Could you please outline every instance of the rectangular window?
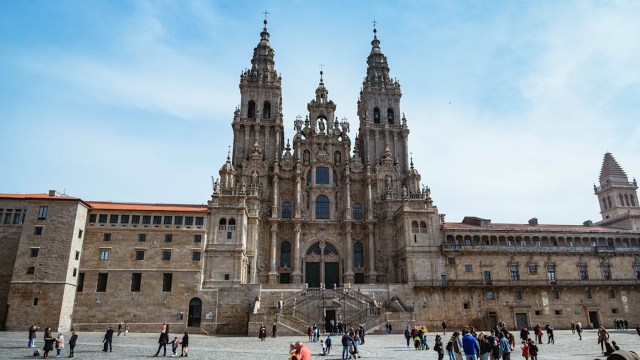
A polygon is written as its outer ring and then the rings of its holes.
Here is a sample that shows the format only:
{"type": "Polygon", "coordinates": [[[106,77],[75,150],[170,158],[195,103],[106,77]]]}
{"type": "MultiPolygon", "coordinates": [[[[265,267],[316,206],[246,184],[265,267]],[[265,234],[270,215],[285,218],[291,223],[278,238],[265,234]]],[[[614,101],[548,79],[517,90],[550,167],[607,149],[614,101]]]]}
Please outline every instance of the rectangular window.
{"type": "Polygon", "coordinates": [[[147,225],[151,223],[151,216],[149,215],[144,215],[142,219],[142,224],[143,224],[147,225]]]}
{"type": "Polygon", "coordinates": [[[77,275],[77,268],[74,268],[72,274],[73,277],[76,277],[77,275]]]}
{"type": "Polygon", "coordinates": [[[78,238],[81,239],[82,239],[83,234],[83,230],[81,229],[79,229],[78,232],[78,238]]]}
{"type": "Polygon", "coordinates": [[[138,241],[141,242],[145,242],[146,240],[146,234],[138,234],[138,241]]]}
{"type": "MultiPolygon", "coordinates": [[[[20,224],[21,222],[21,218],[22,214],[20,212],[16,212],[14,216],[13,224],[20,224]]],[[[20,210],[15,210],[18,211],[20,210]]]]}
{"type": "Polygon", "coordinates": [[[48,206],[41,206],[38,213],[38,220],[45,220],[47,216],[48,208],[48,206]]]}
{"type": "Polygon", "coordinates": [[[554,314],[558,316],[561,315],[562,315],[562,310],[554,310],[554,314]]]}
{"type": "Polygon", "coordinates": [[[552,290],[552,293],[553,299],[557,299],[556,300],[560,299],[560,295],[559,290],[554,290],[556,289],[552,290]]]}
{"type": "Polygon", "coordinates": [[[510,279],[513,280],[520,280],[519,276],[519,272],[518,265],[510,265],[510,279]]]}
{"type": "Polygon", "coordinates": [[[75,260],[79,260],[80,255],[80,251],[76,251],[75,254],[75,260]]]}
{"type": "Polygon", "coordinates": [[[533,264],[529,264],[529,273],[534,274],[536,274],[538,272],[537,268],[537,264],[531,263],[533,264]]]}
{"type": "Polygon", "coordinates": [[[556,282],[556,269],[555,264],[548,264],[547,267],[548,279],[551,284],[555,284],[556,282]]]}
{"type": "Polygon", "coordinates": [[[455,259],[455,257],[448,257],[447,260],[448,265],[454,265],[456,264],[455,259]]]}
{"type": "Polygon", "coordinates": [[[99,217],[98,222],[101,224],[103,224],[107,223],[108,217],[108,215],[104,214],[100,214],[99,217]]]}
{"type": "Polygon", "coordinates": [[[129,222],[129,220],[130,216],[128,215],[121,215],[120,219],[120,223],[123,224],[128,224],[129,222]]]}
{"type": "Polygon", "coordinates": [[[162,292],[171,292],[172,288],[172,273],[164,273],[163,275],[162,292]]]}
{"type": "Polygon", "coordinates": [[[164,216],[164,224],[167,225],[171,225],[172,223],[173,217],[171,216],[164,216]]]}
{"type": "Polygon", "coordinates": [[[201,234],[197,234],[195,235],[194,236],[194,242],[198,243],[202,242],[202,236],[201,234]]]}
{"type": "Polygon", "coordinates": [[[135,255],[135,260],[144,260],[145,255],[145,251],[143,250],[136,250],[135,255]]]}
{"type": "Polygon", "coordinates": [[[183,221],[183,216],[175,216],[174,220],[174,224],[177,225],[182,225],[183,221]]]}
{"type": "Polygon", "coordinates": [[[172,234],[165,234],[165,240],[163,241],[168,242],[172,242],[172,234]]]}
{"type": "Polygon", "coordinates": [[[132,215],[131,218],[131,223],[134,224],[139,224],[140,222],[140,215],[132,215]]]}
{"type": "Polygon", "coordinates": [[[35,267],[28,267],[26,273],[27,274],[34,274],[35,272],[35,267]]]}
{"type": "Polygon", "coordinates": [[[204,217],[196,217],[196,226],[203,226],[204,224],[204,217]]]}
{"type": "Polygon", "coordinates": [[[108,273],[99,273],[98,276],[96,288],[96,292],[106,292],[108,279],[108,273]]]}
{"type": "Polygon", "coordinates": [[[514,295],[514,299],[517,301],[523,300],[522,299],[522,292],[520,291],[515,291],[514,295]]]}
{"type": "Polygon", "coordinates": [[[33,306],[37,306],[38,304],[39,298],[34,298],[33,302],[33,306]]]}
{"type": "Polygon", "coordinates": [[[606,280],[611,280],[612,278],[611,269],[609,265],[603,265],[602,267],[603,279],[606,280]]]}
{"type": "Polygon", "coordinates": [[[38,257],[39,249],[40,248],[31,248],[30,251],[30,256],[33,257],[38,257]]]}
{"type": "Polygon", "coordinates": [[[608,291],[608,295],[609,299],[613,299],[616,298],[615,290],[612,290],[612,289],[608,291]]]}
{"type": "Polygon", "coordinates": [[[318,184],[328,185],[329,183],[329,168],[327,167],[317,167],[316,170],[316,174],[315,183],[318,184]]]}
{"type": "Polygon", "coordinates": [[[507,239],[507,246],[514,246],[514,240],[512,239],[507,239]]]}
{"type": "Polygon", "coordinates": [[[108,260],[109,258],[109,250],[107,249],[102,249],[104,250],[100,250],[99,260],[108,260]]]}
{"type": "MultiPolygon", "coordinates": [[[[7,213],[5,216],[5,221],[4,223],[6,224],[10,224],[12,213],[7,213]]],[[[10,210],[9,210],[7,211],[12,211],[10,210]]]]}
{"type": "Polygon", "coordinates": [[[230,274],[224,274],[224,280],[230,280],[230,274]]]}
{"type": "Polygon", "coordinates": [[[97,215],[95,214],[90,214],[89,217],[89,223],[95,223],[97,220],[97,215]]]}
{"type": "Polygon", "coordinates": [[[495,300],[495,295],[493,291],[489,291],[485,294],[487,294],[487,300],[495,300]]]}
{"type": "Polygon", "coordinates": [[[472,264],[466,264],[465,267],[465,272],[471,272],[473,271],[473,267],[472,264]]]}
{"type": "Polygon", "coordinates": [[[634,267],[635,269],[636,279],[640,279],[640,265],[635,265],[634,267]]]}
{"type": "Polygon", "coordinates": [[[162,253],[162,260],[169,261],[171,260],[171,250],[164,250],[162,253]]]}
{"type": "Polygon", "coordinates": [[[579,272],[579,279],[582,280],[589,280],[587,268],[586,264],[582,264],[578,266],[579,272]]]}
{"type": "Polygon", "coordinates": [[[193,225],[193,217],[189,216],[185,217],[185,226],[186,224],[188,226],[193,225]]]}
{"type": "Polygon", "coordinates": [[[592,299],[592,294],[591,290],[587,289],[585,293],[585,298],[588,299],[592,299]]]}
{"type": "Polygon", "coordinates": [[[76,292],[82,292],[84,283],[85,273],[81,272],[80,272],[78,277],[78,281],[77,285],[76,292]]]}
{"type": "Polygon", "coordinates": [[[201,252],[199,251],[196,251],[192,252],[192,260],[195,261],[200,261],[201,259],[201,252]]]}
{"type": "Polygon", "coordinates": [[[36,236],[42,235],[43,231],[43,227],[41,226],[36,226],[34,229],[34,235],[38,235],[36,236]]]}
{"type": "Polygon", "coordinates": [[[103,236],[103,241],[111,241],[111,233],[104,233],[103,236]]]}
{"type": "Polygon", "coordinates": [[[153,216],[153,224],[156,225],[160,225],[162,220],[162,217],[160,216],[153,216]]]}
{"type": "Polygon", "coordinates": [[[232,237],[233,233],[230,231],[228,232],[227,233],[227,237],[225,237],[229,240],[233,238],[232,237]]]}
{"type": "Polygon", "coordinates": [[[140,292],[141,286],[141,273],[132,273],[131,284],[131,292],[140,292]]]}
{"type": "Polygon", "coordinates": [[[612,309],[612,314],[616,314],[620,311],[616,308],[612,308],[611,311],[612,309]]]}
{"type": "Polygon", "coordinates": [[[109,223],[110,222],[112,224],[117,224],[118,222],[118,220],[119,216],[114,214],[110,215],[109,223]]]}

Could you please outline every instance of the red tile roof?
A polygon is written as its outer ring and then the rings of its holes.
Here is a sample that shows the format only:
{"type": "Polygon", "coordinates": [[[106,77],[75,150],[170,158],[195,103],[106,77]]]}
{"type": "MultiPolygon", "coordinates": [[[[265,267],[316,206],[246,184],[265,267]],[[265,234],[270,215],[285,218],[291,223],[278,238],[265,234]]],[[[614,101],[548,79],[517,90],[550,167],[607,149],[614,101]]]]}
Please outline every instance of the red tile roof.
{"type": "Polygon", "coordinates": [[[116,210],[123,211],[121,210],[132,211],[162,211],[185,212],[207,212],[207,205],[175,204],[159,204],[137,203],[118,203],[94,201],[88,201],[87,203],[95,210],[116,210]]]}
{"type": "Polygon", "coordinates": [[[25,200],[29,199],[58,200],[69,200],[82,201],[80,198],[63,195],[55,196],[50,196],[45,193],[37,193],[35,194],[0,194],[0,198],[7,199],[21,199],[25,200]]]}

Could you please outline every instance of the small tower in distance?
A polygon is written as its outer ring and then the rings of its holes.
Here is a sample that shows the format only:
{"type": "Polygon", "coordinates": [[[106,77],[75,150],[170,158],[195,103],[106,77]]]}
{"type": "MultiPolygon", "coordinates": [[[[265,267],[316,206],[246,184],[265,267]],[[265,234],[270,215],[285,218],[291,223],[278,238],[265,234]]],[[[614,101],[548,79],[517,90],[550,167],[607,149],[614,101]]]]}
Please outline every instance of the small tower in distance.
{"type": "Polygon", "coordinates": [[[600,210],[603,220],[597,224],[607,226],[630,230],[640,230],[640,205],[638,202],[637,191],[638,187],[635,178],[630,182],[625,172],[615,159],[611,153],[607,152],[604,157],[599,179],[600,186],[594,185],[594,192],[599,200],[600,210]]]}

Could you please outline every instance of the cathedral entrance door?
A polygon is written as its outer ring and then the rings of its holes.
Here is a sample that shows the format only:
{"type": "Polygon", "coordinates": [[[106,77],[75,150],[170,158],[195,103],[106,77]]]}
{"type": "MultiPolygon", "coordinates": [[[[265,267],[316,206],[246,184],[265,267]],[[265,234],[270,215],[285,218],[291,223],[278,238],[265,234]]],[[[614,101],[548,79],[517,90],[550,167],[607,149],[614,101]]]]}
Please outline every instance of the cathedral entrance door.
{"type": "Polygon", "coordinates": [[[192,298],[189,303],[188,322],[187,326],[192,327],[199,327],[201,323],[201,319],[202,301],[198,298],[192,298]]]}
{"type": "Polygon", "coordinates": [[[339,285],[339,262],[324,262],[325,270],[325,280],[326,288],[331,289],[339,285]]]}
{"type": "Polygon", "coordinates": [[[320,262],[305,262],[305,283],[311,288],[316,288],[320,287],[320,262]]]}
{"type": "Polygon", "coordinates": [[[333,246],[322,241],[313,245],[308,249],[304,259],[305,263],[305,283],[311,288],[315,288],[323,286],[326,288],[333,288],[334,284],[339,285],[339,262],[340,260],[337,251],[333,246]]]}

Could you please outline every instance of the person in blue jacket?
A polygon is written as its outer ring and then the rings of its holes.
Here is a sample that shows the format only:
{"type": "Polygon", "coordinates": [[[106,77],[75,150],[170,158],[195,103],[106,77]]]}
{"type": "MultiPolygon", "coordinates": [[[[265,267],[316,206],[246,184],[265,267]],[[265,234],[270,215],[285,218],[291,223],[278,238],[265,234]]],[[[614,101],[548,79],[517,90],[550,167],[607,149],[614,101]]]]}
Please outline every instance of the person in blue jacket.
{"type": "Polygon", "coordinates": [[[466,329],[463,329],[463,335],[462,340],[463,350],[465,354],[465,360],[477,360],[477,357],[480,351],[480,347],[479,343],[475,337],[466,329]]]}

